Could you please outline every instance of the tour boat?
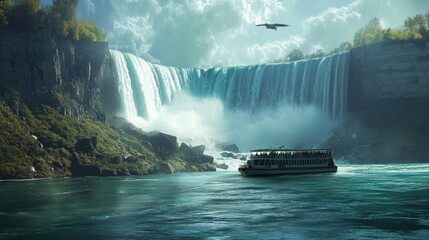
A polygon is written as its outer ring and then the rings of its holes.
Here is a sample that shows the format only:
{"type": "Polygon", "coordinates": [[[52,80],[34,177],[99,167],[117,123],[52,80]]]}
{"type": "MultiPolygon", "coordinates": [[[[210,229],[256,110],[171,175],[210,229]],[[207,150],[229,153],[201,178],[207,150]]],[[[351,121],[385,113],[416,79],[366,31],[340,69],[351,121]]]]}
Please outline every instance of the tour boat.
{"type": "Polygon", "coordinates": [[[337,172],[337,167],[334,163],[330,149],[259,149],[250,151],[250,159],[243,165],[238,168],[240,173],[245,176],[271,175],[292,174],[314,173],[337,172]]]}

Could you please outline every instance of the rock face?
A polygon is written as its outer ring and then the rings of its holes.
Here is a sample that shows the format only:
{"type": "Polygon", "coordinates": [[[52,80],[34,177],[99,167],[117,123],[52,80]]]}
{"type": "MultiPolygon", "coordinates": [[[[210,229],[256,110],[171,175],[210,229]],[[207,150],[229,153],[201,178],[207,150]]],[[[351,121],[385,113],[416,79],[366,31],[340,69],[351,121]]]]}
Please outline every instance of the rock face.
{"type": "Polygon", "coordinates": [[[75,42],[69,39],[54,37],[51,30],[44,30],[28,35],[12,32],[3,32],[0,38],[0,88],[12,88],[19,92],[25,101],[30,107],[45,104],[55,107],[65,114],[73,117],[88,116],[94,119],[104,121],[105,116],[102,107],[101,93],[104,87],[104,80],[110,76],[109,69],[110,56],[107,43],[75,42]]]}
{"type": "Polygon", "coordinates": [[[414,41],[403,41],[387,42],[360,47],[351,50],[349,67],[348,100],[348,110],[354,112],[370,107],[371,105],[385,100],[396,99],[425,98],[429,98],[429,41],[416,40],[414,41]]]}
{"type": "Polygon", "coordinates": [[[388,42],[365,46],[351,50],[348,92],[348,115],[342,125],[333,131],[332,136],[322,145],[333,149],[334,157],[343,159],[350,162],[361,163],[415,162],[429,162],[429,151],[427,147],[429,143],[429,129],[427,124],[429,120],[429,63],[429,41],[398,41],[396,42],[388,42]]]}

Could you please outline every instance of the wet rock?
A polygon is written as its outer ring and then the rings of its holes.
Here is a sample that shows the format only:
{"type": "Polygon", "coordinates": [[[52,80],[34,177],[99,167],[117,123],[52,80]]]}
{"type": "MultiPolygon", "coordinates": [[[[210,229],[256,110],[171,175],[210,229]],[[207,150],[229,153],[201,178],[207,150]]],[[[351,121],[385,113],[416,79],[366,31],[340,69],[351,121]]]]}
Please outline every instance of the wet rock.
{"type": "Polygon", "coordinates": [[[168,163],[162,163],[159,165],[159,169],[158,172],[161,173],[165,173],[169,174],[174,173],[174,170],[172,166],[168,163]]]}
{"type": "Polygon", "coordinates": [[[224,169],[222,170],[226,170],[230,167],[224,163],[221,164],[215,164],[217,168],[224,169]]]}
{"type": "Polygon", "coordinates": [[[239,149],[237,145],[235,144],[233,144],[225,142],[220,142],[222,143],[218,143],[215,145],[219,150],[232,152],[234,153],[238,153],[239,151],[239,149]]]}
{"type": "Polygon", "coordinates": [[[77,152],[84,153],[89,153],[95,150],[95,149],[97,145],[97,138],[95,137],[91,137],[93,138],[86,138],[78,140],[75,145],[75,149],[77,152]]]}
{"type": "Polygon", "coordinates": [[[192,152],[198,154],[203,154],[205,150],[205,145],[197,145],[199,146],[192,147],[192,152]]]}
{"type": "Polygon", "coordinates": [[[158,155],[162,157],[166,157],[178,151],[177,141],[177,137],[163,133],[156,133],[158,134],[149,137],[148,140],[151,145],[152,145],[153,149],[158,155]]]}
{"type": "Polygon", "coordinates": [[[235,153],[229,152],[222,152],[221,155],[222,157],[227,158],[235,158],[237,157],[233,154],[235,153]]]}
{"type": "Polygon", "coordinates": [[[194,153],[192,148],[185,143],[181,143],[181,144],[178,151],[183,154],[186,155],[192,155],[194,153]]]}
{"type": "Polygon", "coordinates": [[[212,164],[214,163],[214,159],[213,156],[201,154],[192,154],[194,155],[187,156],[187,161],[191,163],[196,164],[207,163],[212,164]]]}

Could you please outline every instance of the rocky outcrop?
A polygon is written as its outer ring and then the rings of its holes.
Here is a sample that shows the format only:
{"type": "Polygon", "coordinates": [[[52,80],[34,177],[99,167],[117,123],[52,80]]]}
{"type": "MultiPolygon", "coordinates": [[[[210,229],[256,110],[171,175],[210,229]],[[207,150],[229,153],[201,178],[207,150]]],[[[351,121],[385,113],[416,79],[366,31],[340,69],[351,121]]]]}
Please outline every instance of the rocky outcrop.
{"type": "Polygon", "coordinates": [[[205,145],[197,145],[199,146],[192,147],[192,151],[197,154],[203,154],[205,150],[205,145]]]}
{"type": "Polygon", "coordinates": [[[74,147],[75,147],[76,151],[80,152],[81,153],[89,153],[95,150],[95,149],[97,145],[97,138],[95,137],[91,137],[93,138],[84,138],[77,141],[74,147]]]}
{"type": "Polygon", "coordinates": [[[163,133],[158,133],[149,137],[148,140],[154,150],[157,154],[158,155],[165,158],[170,156],[178,151],[177,137],[163,133]]]}
{"type": "Polygon", "coordinates": [[[427,125],[429,121],[429,70],[429,41],[413,40],[411,41],[403,41],[385,42],[352,49],[350,55],[350,66],[348,88],[348,114],[342,124],[333,131],[331,137],[323,143],[324,147],[332,148],[334,156],[349,162],[360,163],[417,162],[429,162],[429,150],[427,149],[429,132],[427,125]]]}
{"type": "Polygon", "coordinates": [[[354,112],[362,110],[385,100],[398,99],[429,98],[429,41],[419,40],[410,40],[408,41],[390,41],[356,48],[351,50],[350,54],[348,92],[348,110],[354,112]]]}
{"type": "Polygon", "coordinates": [[[32,107],[44,104],[54,107],[64,114],[74,117],[88,116],[98,120],[104,121],[104,113],[102,108],[101,93],[105,84],[103,80],[111,76],[109,64],[110,56],[107,43],[75,42],[71,40],[53,36],[51,30],[46,29],[28,35],[14,32],[2,32],[0,39],[0,88],[14,89],[20,93],[25,103],[32,107]]]}
{"type": "Polygon", "coordinates": [[[192,155],[193,153],[193,152],[192,148],[185,143],[181,143],[181,144],[178,150],[179,150],[179,153],[186,155],[192,155]]]}
{"type": "Polygon", "coordinates": [[[216,148],[223,151],[227,151],[235,153],[238,153],[239,151],[239,149],[237,145],[235,144],[230,143],[226,142],[220,142],[215,145],[216,148]]]}

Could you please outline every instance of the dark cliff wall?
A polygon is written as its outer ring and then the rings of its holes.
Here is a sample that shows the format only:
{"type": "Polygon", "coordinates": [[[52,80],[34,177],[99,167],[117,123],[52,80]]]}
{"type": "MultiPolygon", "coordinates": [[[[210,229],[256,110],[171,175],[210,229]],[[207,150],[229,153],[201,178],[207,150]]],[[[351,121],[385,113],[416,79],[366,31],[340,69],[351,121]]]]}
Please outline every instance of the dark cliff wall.
{"type": "Polygon", "coordinates": [[[417,98],[429,98],[429,41],[417,40],[411,40],[409,41],[400,41],[380,43],[352,49],[350,55],[350,64],[348,92],[348,108],[352,112],[371,107],[371,105],[386,101],[401,99],[407,100],[417,98]]]}
{"type": "Polygon", "coordinates": [[[104,113],[102,108],[101,93],[106,78],[110,76],[109,71],[110,56],[107,43],[76,42],[66,39],[54,37],[49,29],[28,35],[11,32],[2,32],[0,36],[0,88],[7,89],[13,89],[19,92],[24,101],[31,106],[40,106],[40,104],[47,104],[55,107],[65,114],[75,117],[88,116],[98,120],[104,121],[104,113]]]}
{"type": "Polygon", "coordinates": [[[429,126],[429,41],[411,41],[388,42],[365,46],[351,50],[350,59],[348,94],[348,116],[341,126],[334,129],[332,136],[322,145],[332,148],[335,156],[350,162],[363,163],[410,162],[429,162],[429,126]]]}

